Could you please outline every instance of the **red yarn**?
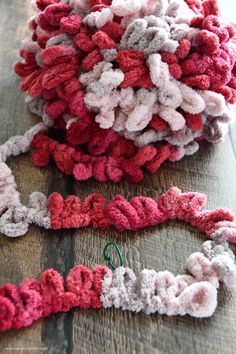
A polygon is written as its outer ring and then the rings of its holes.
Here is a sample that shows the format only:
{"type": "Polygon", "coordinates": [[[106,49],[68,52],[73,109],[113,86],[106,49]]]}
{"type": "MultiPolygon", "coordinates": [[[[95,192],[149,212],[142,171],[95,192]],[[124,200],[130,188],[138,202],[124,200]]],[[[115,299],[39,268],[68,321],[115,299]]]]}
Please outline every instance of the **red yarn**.
{"type": "Polygon", "coordinates": [[[108,34],[102,31],[97,31],[92,37],[93,42],[101,49],[109,49],[116,48],[116,44],[108,35],[108,34]]]}
{"type": "Polygon", "coordinates": [[[26,77],[30,75],[36,71],[37,71],[39,67],[35,64],[29,64],[18,62],[14,65],[14,69],[16,73],[16,74],[22,77],[26,77]]]}
{"type": "Polygon", "coordinates": [[[195,13],[199,14],[197,13],[202,13],[203,10],[202,5],[202,0],[185,0],[185,1],[188,5],[190,9],[192,9],[195,13]]]}
{"type": "Polygon", "coordinates": [[[103,5],[107,6],[111,5],[112,0],[90,0],[89,2],[91,7],[94,7],[99,5],[103,5]]]}
{"type": "Polygon", "coordinates": [[[42,14],[51,26],[59,26],[62,18],[68,15],[70,8],[68,4],[62,3],[56,3],[58,4],[54,4],[47,6],[42,14]]]}
{"type": "Polygon", "coordinates": [[[46,71],[45,69],[39,69],[37,70],[36,70],[29,75],[24,78],[21,83],[20,86],[21,91],[28,91],[29,94],[33,97],[41,94],[43,89],[42,86],[42,80],[44,75],[46,71]]]}
{"type": "Polygon", "coordinates": [[[198,35],[198,39],[199,43],[198,42],[199,47],[199,51],[202,53],[212,55],[217,54],[220,48],[220,44],[218,36],[216,34],[204,29],[201,31],[200,31],[198,35]]]}
{"type": "Polygon", "coordinates": [[[192,114],[185,112],[184,115],[184,117],[186,121],[187,126],[193,131],[195,132],[196,131],[201,130],[203,126],[203,122],[201,114],[192,114]]]}
{"type": "Polygon", "coordinates": [[[50,89],[55,87],[61,83],[68,80],[72,78],[76,75],[76,67],[75,63],[71,64],[59,64],[54,66],[47,70],[47,71],[43,77],[42,84],[43,88],[50,89]]]}
{"type": "Polygon", "coordinates": [[[98,128],[95,133],[91,138],[89,142],[88,147],[89,150],[92,155],[100,155],[108,151],[109,147],[117,142],[120,138],[118,134],[112,130],[108,130],[108,131],[101,129],[98,128]]]}
{"type": "Polygon", "coordinates": [[[36,4],[39,9],[42,10],[43,10],[48,6],[59,2],[61,0],[36,0],[36,4]]]}
{"type": "Polygon", "coordinates": [[[48,105],[47,110],[46,110],[48,115],[53,118],[55,119],[62,115],[66,110],[67,106],[67,104],[66,102],[62,100],[57,100],[59,101],[54,101],[54,102],[48,105]]]}
{"type": "Polygon", "coordinates": [[[134,156],[137,150],[136,146],[135,146],[133,141],[127,139],[121,136],[119,136],[119,137],[115,144],[112,146],[108,148],[109,152],[109,153],[111,156],[116,158],[121,157],[128,158],[134,156]]]}
{"type": "Polygon", "coordinates": [[[146,66],[144,54],[145,53],[128,49],[126,50],[120,50],[117,55],[117,59],[120,69],[125,73],[125,77],[123,81],[120,86],[121,88],[132,87],[140,88],[141,87],[146,88],[150,88],[154,86],[151,80],[149,70],[147,66],[146,66]]]}
{"type": "Polygon", "coordinates": [[[96,129],[99,129],[94,121],[90,115],[86,115],[83,119],[78,119],[78,121],[72,123],[67,131],[67,140],[70,145],[74,146],[78,146],[89,142],[91,138],[95,132],[96,129]]]}
{"type": "Polygon", "coordinates": [[[152,119],[150,123],[150,127],[153,129],[157,131],[161,131],[165,130],[168,126],[168,123],[161,118],[157,115],[153,115],[152,119]]]}
{"type": "Polygon", "coordinates": [[[85,52],[90,52],[96,48],[96,44],[92,41],[91,37],[92,35],[87,28],[83,27],[82,26],[79,32],[73,39],[74,43],[82,50],[85,52]]]}
{"type": "MultiPolygon", "coordinates": [[[[135,230],[159,224],[167,220],[176,219],[186,221],[208,235],[212,234],[218,227],[219,222],[233,221],[234,217],[232,213],[226,209],[218,209],[211,211],[202,211],[202,208],[206,201],[206,195],[199,193],[183,193],[177,188],[173,187],[167,193],[163,195],[157,200],[146,197],[136,196],[129,202],[124,197],[119,195],[112,199],[110,202],[106,203],[103,197],[96,193],[87,197],[84,202],[77,196],[70,196],[64,199],[59,193],[53,193],[48,200],[48,207],[51,217],[51,225],[53,229],[70,228],[79,228],[89,226],[106,229],[109,227],[114,227],[119,230],[135,230]]],[[[231,240],[232,242],[236,242],[236,240],[231,240]]]]}
{"type": "Polygon", "coordinates": [[[202,3],[203,8],[203,12],[204,16],[212,15],[219,16],[220,16],[220,10],[218,5],[218,1],[216,0],[204,0],[202,3]]]}
{"type": "Polygon", "coordinates": [[[86,180],[92,177],[101,182],[112,181],[116,183],[120,181],[123,177],[128,181],[132,183],[138,183],[143,179],[144,175],[141,168],[144,167],[151,173],[155,173],[163,162],[172,156],[173,151],[168,144],[157,149],[150,145],[143,148],[137,151],[132,142],[121,137],[116,133],[110,130],[103,130],[100,128],[96,128],[90,117],[88,115],[87,122],[82,120],[72,124],[68,131],[68,140],[72,145],[77,146],[88,142],[89,155],[80,150],[78,150],[65,144],[61,144],[41,133],[36,135],[30,145],[37,150],[32,155],[33,164],[41,167],[47,165],[52,158],[60,170],[66,174],[73,174],[76,180],[86,180]],[[105,153],[107,156],[100,156],[105,153]]]}
{"type": "MultiPolygon", "coordinates": [[[[168,64],[169,70],[172,76],[189,86],[203,90],[211,90],[224,95],[226,101],[231,104],[236,102],[235,97],[236,97],[234,84],[235,76],[234,68],[236,60],[229,40],[235,36],[235,27],[232,25],[227,26],[220,22],[219,15],[219,8],[215,0],[206,0],[202,2],[195,0],[186,0],[190,8],[200,15],[196,16],[191,22],[191,26],[199,29],[197,36],[197,43],[191,45],[190,40],[186,39],[180,40],[179,45],[175,53],[161,53],[162,60],[168,64]]],[[[141,66],[141,55],[139,61],[137,66],[141,66]]],[[[122,60],[119,63],[123,71],[122,60]]],[[[125,55],[123,60],[125,65],[125,55]]],[[[136,70],[133,75],[135,78],[136,70]]]]}
{"type": "Polygon", "coordinates": [[[44,33],[39,35],[38,34],[37,41],[40,47],[44,49],[46,46],[47,42],[50,38],[51,37],[47,34],[44,33]]]}
{"type": "Polygon", "coordinates": [[[70,103],[70,101],[74,98],[76,93],[79,91],[81,91],[81,85],[79,81],[76,77],[73,77],[72,79],[65,81],[61,83],[57,86],[55,87],[55,91],[59,98],[60,98],[70,103]]]}
{"type": "Polygon", "coordinates": [[[83,118],[87,116],[87,110],[85,106],[84,97],[85,93],[81,90],[80,90],[76,92],[76,93],[71,99],[69,107],[70,107],[70,113],[81,118],[83,118]]]}
{"type": "Polygon", "coordinates": [[[64,200],[61,195],[57,193],[53,193],[49,198],[48,203],[48,207],[50,211],[51,215],[51,224],[54,229],[69,228],[79,228],[91,225],[95,228],[100,228],[98,227],[107,228],[108,226],[107,219],[104,213],[105,203],[104,199],[100,195],[95,193],[91,195],[82,203],[81,199],[75,196],[69,196],[64,200]]]}
{"type": "Polygon", "coordinates": [[[139,150],[135,156],[130,159],[130,161],[134,163],[135,165],[140,167],[145,165],[146,162],[152,161],[152,159],[156,156],[157,150],[153,145],[147,145],[139,150]]]}
{"type": "Polygon", "coordinates": [[[44,64],[50,66],[63,63],[69,63],[73,64],[74,60],[72,62],[72,57],[75,57],[77,53],[75,49],[75,48],[68,46],[61,45],[59,46],[54,46],[47,48],[42,52],[41,56],[44,64]]]}
{"type": "Polygon", "coordinates": [[[172,76],[177,79],[177,80],[181,78],[182,74],[182,70],[180,65],[176,64],[169,64],[169,71],[172,76]]]}
{"type": "Polygon", "coordinates": [[[158,149],[156,154],[152,160],[145,165],[146,170],[150,173],[154,174],[159,169],[163,162],[167,160],[171,155],[171,146],[167,144],[162,146],[158,149]]]}
{"type": "MultiPolygon", "coordinates": [[[[60,85],[71,80],[75,80],[72,82],[78,82],[78,79],[75,78],[77,66],[76,51],[74,48],[66,46],[54,46],[43,50],[42,55],[42,59],[45,65],[43,69],[39,68],[35,70],[35,65],[25,66],[24,64],[18,63],[15,66],[15,71],[22,76],[26,78],[21,82],[20,89],[23,91],[28,91],[29,95],[33,97],[42,95],[45,93],[45,89],[50,90],[56,88],[60,92],[60,85]]],[[[77,84],[76,90],[81,86],[77,84]]]]}
{"type": "Polygon", "coordinates": [[[195,87],[200,89],[203,90],[208,90],[210,87],[211,82],[210,81],[210,77],[206,75],[195,75],[193,76],[189,76],[182,79],[182,82],[189,86],[195,87]]]}
{"type": "Polygon", "coordinates": [[[83,60],[82,62],[83,68],[86,71],[91,71],[94,66],[95,65],[99,62],[103,60],[103,56],[101,54],[99,49],[95,49],[87,55],[83,60]]]}
{"type": "Polygon", "coordinates": [[[60,20],[68,15],[70,8],[67,4],[61,3],[55,3],[45,7],[44,11],[41,12],[38,17],[38,23],[41,28],[42,29],[46,31],[51,32],[58,30],[60,25],[60,20]]]}
{"type": "Polygon", "coordinates": [[[60,29],[65,32],[70,34],[74,34],[78,33],[79,30],[82,24],[82,17],[78,16],[72,16],[74,15],[66,17],[61,18],[60,23],[60,29]]]}
{"type": "Polygon", "coordinates": [[[111,38],[116,42],[119,42],[121,38],[124,33],[124,31],[123,27],[119,24],[115,22],[112,22],[108,23],[101,28],[102,31],[104,32],[111,38]]]}
{"type": "Polygon", "coordinates": [[[27,52],[26,50],[22,49],[20,51],[20,56],[25,60],[26,64],[36,64],[35,53],[31,52],[27,52]]]}
{"type": "Polygon", "coordinates": [[[179,45],[175,53],[175,54],[179,59],[183,59],[189,54],[191,47],[191,42],[187,39],[182,39],[181,41],[180,39],[179,45]]]}
{"type": "Polygon", "coordinates": [[[102,293],[102,281],[104,277],[110,270],[104,266],[97,266],[90,270],[82,265],[77,265],[68,273],[65,284],[61,275],[53,269],[49,269],[42,273],[40,281],[33,279],[27,279],[18,287],[13,284],[6,284],[0,287],[0,305],[1,309],[0,318],[0,331],[5,331],[14,328],[20,328],[28,326],[34,321],[47,316],[53,313],[69,311],[72,307],[89,308],[100,308],[102,305],[100,298],[102,293]]]}

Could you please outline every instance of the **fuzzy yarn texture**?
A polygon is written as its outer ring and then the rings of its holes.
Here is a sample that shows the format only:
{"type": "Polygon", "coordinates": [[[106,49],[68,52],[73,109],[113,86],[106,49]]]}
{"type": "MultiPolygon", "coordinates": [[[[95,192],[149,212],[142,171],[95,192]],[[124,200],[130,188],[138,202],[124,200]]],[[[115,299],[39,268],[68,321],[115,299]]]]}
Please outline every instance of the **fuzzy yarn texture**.
{"type": "Polygon", "coordinates": [[[31,36],[23,41],[20,53],[22,60],[15,64],[15,72],[21,78],[20,90],[26,93],[26,101],[31,112],[41,117],[42,121],[21,136],[12,137],[0,147],[0,232],[9,237],[15,238],[26,234],[30,224],[53,230],[88,227],[123,230],[136,230],[160,224],[168,220],[181,220],[189,223],[211,239],[203,243],[202,251],[193,253],[186,262],[186,274],[174,275],[168,271],[142,270],[137,277],[130,268],[120,267],[113,271],[104,266],[96,266],[91,270],[83,265],[76,265],[68,274],[65,281],[55,269],[44,270],[39,280],[29,278],[19,285],[7,284],[0,287],[0,331],[29,326],[35,321],[58,312],[66,312],[73,308],[106,308],[113,307],[136,312],[142,311],[147,314],[188,315],[199,318],[210,317],[215,311],[217,304],[217,290],[221,281],[227,286],[236,286],[236,274],[235,257],[226,242],[236,243],[236,226],[233,213],[224,208],[213,210],[202,210],[206,200],[206,195],[197,192],[183,193],[175,186],[157,199],[138,196],[129,201],[119,194],[108,202],[101,194],[93,193],[82,200],[77,196],[72,195],[65,198],[57,192],[47,197],[38,191],[30,194],[27,206],[23,205],[12,172],[6,163],[8,157],[15,156],[33,149],[32,159],[35,166],[44,167],[52,160],[61,171],[79,180],[87,180],[92,177],[101,182],[120,182],[122,177],[131,183],[138,183],[143,179],[145,171],[154,174],[166,160],[174,162],[197,151],[201,140],[217,143],[223,140],[227,133],[232,116],[231,105],[236,102],[236,25],[223,22],[216,0],[33,0],[36,15],[29,20],[31,36]],[[59,141],[50,133],[60,129],[64,140],[59,141]]]}
{"type": "Polygon", "coordinates": [[[202,251],[194,253],[187,259],[186,270],[190,274],[174,275],[168,271],[142,270],[137,277],[130,268],[119,267],[113,272],[105,266],[96,266],[91,270],[82,265],[78,265],[69,271],[65,282],[61,275],[54,269],[45,270],[42,274],[39,281],[32,278],[27,279],[18,286],[9,283],[0,286],[0,331],[6,331],[12,328],[20,328],[28,326],[38,319],[46,317],[53,313],[66,312],[73,308],[92,309],[114,307],[135,312],[142,311],[149,315],[156,312],[168,315],[188,315],[199,318],[210,317],[215,311],[217,304],[217,290],[220,281],[229,286],[236,285],[236,267],[234,261],[235,257],[226,242],[219,244],[214,241],[207,241],[203,244],[202,251]]]}
{"type": "MultiPolygon", "coordinates": [[[[11,137],[7,142],[0,146],[0,189],[1,197],[0,232],[9,237],[18,237],[27,233],[30,224],[35,224],[42,227],[53,230],[88,227],[107,229],[111,227],[121,230],[136,230],[156,225],[173,219],[186,221],[212,239],[219,242],[228,241],[236,243],[236,226],[233,213],[227,209],[221,208],[212,211],[202,210],[206,200],[206,195],[196,192],[183,193],[176,187],[171,188],[157,200],[148,197],[138,196],[129,201],[119,194],[108,203],[102,195],[95,193],[87,196],[83,202],[78,196],[72,195],[65,198],[56,191],[47,198],[43,193],[37,192],[30,193],[28,206],[22,205],[13,174],[6,163],[7,157],[16,156],[28,151],[32,145],[38,149],[34,158],[40,159],[46,164],[52,155],[58,166],[68,172],[75,171],[78,166],[72,158],[78,153],[72,147],[70,153],[64,146],[57,143],[45,135],[47,128],[43,123],[39,123],[28,131],[22,136],[11,137]],[[57,154],[58,150],[66,156],[66,165],[57,154]]],[[[137,166],[146,157],[138,152],[135,158],[137,166]]],[[[117,173],[112,167],[110,173],[117,173]]],[[[88,169],[88,164],[83,166],[88,169]]]]}
{"type": "Polygon", "coordinates": [[[228,130],[229,124],[232,119],[231,105],[236,102],[236,26],[230,23],[224,23],[220,16],[220,11],[216,0],[64,0],[33,0],[36,15],[29,20],[31,36],[23,41],[20,53],[22,60],[16,63],[15,72],[21,77],[20,90],[27,93],[26,101],[31,111],[41,117],[46,126],[65,131],[64,145],[41,136],[35,138],[33,145],[37,150],[33,157],[33,161],[36,166],[45,166],[51,157],[63,172],[74,175],[76,180],[86,180],[92,177],[101,182],[110,181],[117,183],[123,178],[135,184],[142,180],[144,172],[155,173],[164,161],[178,161],[186,155],[192,155],[199,149],[199,141],[205,139],[215,144],[223,140],[228,130]]]}
{"type": "Polygon", "coordinates": [[[58,312],[66,312],[73,308],[106,308],[113,307],[136,312],[142,311],[148,315],[156,312],[170,316],[175,315],[188,315],[198,318],[212,317],[217,305],[217,290],[221,281],[227,286],[236,286],[236,270],[235,257],[228,245],[227,241],[236,243],[236,226],[233,215],[228,209],[218,209],[211,211],[203,211],[202,207],[206,201],[206,195],[199,193],[182,193],[178,188],[174,187],[157,199],[138,196],[129,201],[119,195],[109,202],[97,193],[90,195],[83,201],[78,196],[69,196],[65,199],[58,193],[54,193],[48,198],[41,193],[35,192],[30,195],[28,207],[22,205],[13,175],[5,160],[11,156],[16,156],[29,150],[32,142],[43,137],[47,146],[48,141],[54,146],[52,150],[48,147],[48,151],[55,153],[55,144],[44,134],[47,128],[43,123],[39,123],[21,136],[12,137],[0,147],[0,181],[1,203],[0,232],[10,237],[17,237],[26,233],[30,224],[34,223],[47,229],[76,228],[90,226],[97,228],[115,227],[119,230],[136,230],[174,219],[186,221],[212,239],[203,243],[202,252],[195,252],[188,259],[186,265],[187,274],[176,276],[168,271],[142,270],[137,277],[130,268],[119,267],[113,272],[105,266],[97,266],[90,270],[82,265],[75,266],[68,274],[65,282],[60,274],[54,269],[49,269],[43,272],[39,281],[30,277],[18,286],[8,283],[0,286],[0,331],[6,331],[12,328],[20,328],[28,326],[37,320],[58,312]]]}

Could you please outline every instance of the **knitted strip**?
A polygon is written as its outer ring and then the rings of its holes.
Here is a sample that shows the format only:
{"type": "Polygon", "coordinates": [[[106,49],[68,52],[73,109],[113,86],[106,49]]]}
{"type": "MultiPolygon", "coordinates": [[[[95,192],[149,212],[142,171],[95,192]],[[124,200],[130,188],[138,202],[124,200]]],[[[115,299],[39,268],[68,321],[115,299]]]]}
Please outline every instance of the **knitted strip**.
{"type": "Polygon", "coordinates": [[[66,312],[75,307],[86,309],[89,308],[114,307],[137,312],[142,311],[148,314],[157,312],[161,314],[174,315],[189,315],[197,318],[210,317],[214,312],[217,305],[217,289],[221,280],[226,286],[232,286],[236,284],[236,272],[235,257],[226,242],[221,244],[210,241],[203,243],[203,251],[194,253],[188,258],[186,266],[187,270],[191,275],[174,275],[168,271],[142,270],[137,278],[130,268],[119,267],[113,273],[106,266],[97,266],[91,270],[82,265],[75,266],[68,274],[65,282],[60,274],[52,268],[43,272],[39,281],[31,278],[26,280],[18,286],[9,283],[0,287],[0,331],[5,331],[14,328],[20,328],[28,326],[38,319],[46,317],[53,313],[66,312]]]}
{"type": "MultiPolygon", "coordinates": [[[[157,152],[156,167],[151,168],[153,174],[164,160],[176,161],[197,151],[199,141],[205,139],[212,143],[218,143],[224,139],[233,116],[229,106],[236,101],[236,71],[235,26],[221,21],[219,8],[215,0],[194,1],[174,0],[160,0],[156,1],[142,0],[83,1],[71,0],[36,0],[35,7],[40,11],[28,22],[32,37],[24,40],[20,52],[23,61],[15,64],[15,70],[22,80],[20,86],[21,91],[28,93],[27,102],[31,111],[40,116],[45,124],[53,128],[67,131],[66,143],[71,145],[70,138],[73,138],[73,146],[81,146],[80,133],[82,124],[87,133],[92,129],[91,136],[96,135],[96,126],[109,131],[107,135],[122,136],[123,142],[132,140],[137,148],[141,149],[153,143],[157,152]],[[159,142],[165,145],[160,149],[154,145],[159,142]]],[[[143,177],[143,171],[132,163],[114,161],[108,151],[104,151],[103,159],[94,157],[92,152],[87,153],[87,146],[83,146],[74,174],[77,179],[86,179],[93,176],[100,181],[107,180],[118,182],[122,176],[131,182],[139,182],[143,177]],[[126,171],[130,164],[132,172],[126,171]],[[111,169],[116,172],[112,176],[111,169]],[[103,171],[98,173],[93,170],[103,171]]],[[[64,154],[68,155],[69,148],[57,146],[57,150],[64,149],[64,154]]],[[[154,151],[151,146],[147,151],[154,151]]]]}

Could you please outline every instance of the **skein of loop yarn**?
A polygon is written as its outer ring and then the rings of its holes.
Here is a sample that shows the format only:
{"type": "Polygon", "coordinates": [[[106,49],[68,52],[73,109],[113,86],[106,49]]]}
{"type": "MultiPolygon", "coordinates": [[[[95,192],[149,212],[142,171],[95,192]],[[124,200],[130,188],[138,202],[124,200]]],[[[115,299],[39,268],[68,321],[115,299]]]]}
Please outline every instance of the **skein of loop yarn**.
{"type": "Polygon", "coordinates": [[[20,328],[28,326],[38,319],[46,317],[53,313],[66,312],[73,308],[93,309],[114,307],[135,312],[142,311],[148,315],[156,312],[170,316],[177,315],[188,315],[198,318],[211,317],[217,307],[217,290],[220,281],[229,286],[236,285],[236,266],[234,262],[235,258],[226,242],[219,244],[214,241],[206,241],[202,247],[202,252],[195,252],[187,259],[186,270],[190,273],[176,276],[168,271],[159,271],[143,269],[137,277],[130,268],[121,266],[112,271],[105,266],[97,266],[90,270],[83,265],[77,265],[69,271],[65,281],[55,269],[44,270],[39,280],[31,278],[25,280],[18,286],[10,283],[0,286],[0,331],[6,331],[12,328],[20,328]]]}
{"type": "Polygon", "coordinates": [[[108,202],[97,192],[83,199],[73,195],[65,198],[57,192],[48,197],[38,192],[31,193],[27,207],[23,205],[13,175],[5,160],[12,155],[16,156],[33,148],[33,163],[37,166],[44,167],[53,159],[60,170],[78,180],[86,180],[92,177],[101,182],[111,181],[117,183],[123,178],[132,183],[139,183],[144,176],[144,170],[154,174],[165,160],[176,161],[197,151],[201,140],[217,143],[223,140],[232,117],[231,106],[236,100],[236,54],[235,41],[236,25],[222,23],[216,0],[98,0],[91,1],[63,0],[35,0],[34,5],[37,13],[29,22],[31,37],[23,41],[20,53],[22,61],[15,64],[15,72],[21,77],[20,90],[27,93],[26,100],[31,111],[41,117],[43,121],[21,136],[13,137],[0,147],[0,232],[9,237],[17,237],[26,234],[30,223],[49,229],[93,227],[105,229],[111,227],[121,230],[137,230],[171,220],[184,220],[212,239],[203,243],[202,252],[195,252],[187,259],[186,268],[188,273],[176,276],[168,271],[142,270],[137,277],[130,268],[121,266],[113,271],[104,266],[96,266],[91,270],[83,265],[76,265],[68,274],[65,281],[55,269],[45,270],[39,280],[28,278],[21,285],[7,284],[0,287],[0,331],[29,326],[35,321],[55,313],[68,311],[75,307],[85,309],[114,307],[135,312],[142,311],[147,314],[188,315],[198,318],[210,317],[217,307],[217,290],[221,281],[228,287],[236,284],[235,258],[226,241],[236,243],[236,227],[233,214],[228,209],[202,210],[207,197],[199,193],[183,193],[177,188],[172,188],[158,199],[138,196],[128,201],[120,194],[108,202]],[[62,144],[48,135],[48,127],[65,131],[65,140],[62,144]]]}
{"type": "Polygon", "coordinates": [[[21,77],[20,90],[27,93],[26,101],[31,111],[41,117],[46,126],[65,131],[65,143],[61,144],[51,141],[40,135],[32,144],[38,150],[33,157],[34,165],[45,166],[51,157],[65,174],[73,174],[76,180],[86,180],[92,177],[101,182],[110,181],[117,183],[123,178],[134,184],[141,181],[145,172],[155,173],[166,159],[173,162],[198,151],[200,140],[205,139],[212,143],[217,143],[223,140],[228,130],[229,124],[232,119],[231,106],[236,100],[236,26],[230,23],[226,24],[222,21],[216,0],[201,0],[197,1],[183,0],[127,0],[92,1],[62,0],[36,0],[33,5],[38,13],[29,20],[29,27],[32,37],[23,40],[20,52],[22,60],[15,64],[15,72],[21,77]]]}

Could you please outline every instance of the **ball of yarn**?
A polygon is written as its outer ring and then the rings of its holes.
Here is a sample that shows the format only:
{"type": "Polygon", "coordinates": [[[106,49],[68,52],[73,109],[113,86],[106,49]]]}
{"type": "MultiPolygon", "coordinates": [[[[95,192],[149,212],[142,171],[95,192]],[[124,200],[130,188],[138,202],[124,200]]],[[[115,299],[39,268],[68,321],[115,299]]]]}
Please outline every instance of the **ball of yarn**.
{"type": "Polygon", "coordinates": [[[44,150],[34,156],[33,163],[43,167],[52,157],[63,172],[74,175],[77,180],[84,180],[93,177],[99,181],[108,181],[119,182],[122,177],[133,183],[138,182],[143,178],[145,170],[154,174],[165,160],[174,162],[197,151],[201,140],[205,139],[212,143],[217,143],[223,140],[232,117],[230,106],[236,102],[236,26],[222,21],[216,0],[53,0],[34,0],[34,6],[37,14],[28,21],[31,37],[23,40],[20,52],[22,60],[15,65],[15,72],[21,77],[20,90],[27,93],[26,100],[31,111],[41,117],[46,126],[65,131],[64,145],[59,146],[59,142],[40,138],[33,141],[43,142],[44,150]]]}

